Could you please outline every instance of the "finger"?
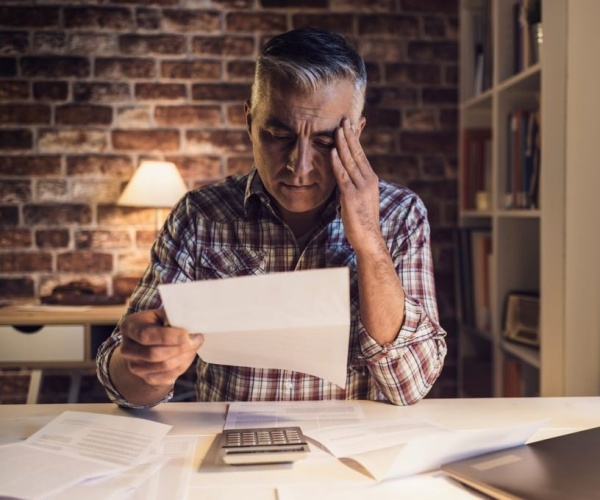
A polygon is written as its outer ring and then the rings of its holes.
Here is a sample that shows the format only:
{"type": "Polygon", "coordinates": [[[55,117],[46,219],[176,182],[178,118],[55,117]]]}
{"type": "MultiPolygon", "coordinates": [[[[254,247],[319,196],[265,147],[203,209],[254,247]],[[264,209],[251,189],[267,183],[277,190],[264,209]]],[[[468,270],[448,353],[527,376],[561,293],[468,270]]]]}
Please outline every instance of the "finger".
{"type": "Polygon", "coordinates": [[[180,345],[189,342],[189,333],[184,329],[165,325],[166,318],[161,310],[149,310],[132,314],[123,319],[121,330],[123,336],[131,339],[140,344],[147,345],[180,345]]]}
{"type": "Polygon", "coordinates": [[[335,132],[335,136],[336,146],[335,150],[342,166],[353,183],[358,184],[362,179],[362,174],[353,156],[346,138],[343,127],[339,127],[335,132]]]}
{"type": "Polygon", "coordinates": [[[359,137],[355,130],[354,125],[346,118],[342,120],[342,130],[345,141],[351,156],[358,170],[363,177],[367,177],[372,171],[370,164],[360,142],[359,137]]]}
{"type": "Polygon", "coordinates": [[[140,343],[128,337],[123,337],[121,348],[122,355],[127,359],[144,361],[158,363],[191,352],[196,353],[203,343],[204,337],[199,333],[194,335],[189,335],[188,342],[175,345],[149,345],[140,343]]]}

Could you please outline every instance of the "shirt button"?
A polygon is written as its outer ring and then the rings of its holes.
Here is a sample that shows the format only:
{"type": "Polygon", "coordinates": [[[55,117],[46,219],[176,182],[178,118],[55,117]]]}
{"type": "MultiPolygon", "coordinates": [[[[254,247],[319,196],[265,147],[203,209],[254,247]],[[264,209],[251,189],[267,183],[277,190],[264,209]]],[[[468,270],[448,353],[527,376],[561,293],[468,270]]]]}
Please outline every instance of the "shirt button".
{"type": "Polygon", "coordinates": [[[293,388],[293,383],[291,381],[287,381],[285,385],[288,390],[292,390],[293,388]]]}

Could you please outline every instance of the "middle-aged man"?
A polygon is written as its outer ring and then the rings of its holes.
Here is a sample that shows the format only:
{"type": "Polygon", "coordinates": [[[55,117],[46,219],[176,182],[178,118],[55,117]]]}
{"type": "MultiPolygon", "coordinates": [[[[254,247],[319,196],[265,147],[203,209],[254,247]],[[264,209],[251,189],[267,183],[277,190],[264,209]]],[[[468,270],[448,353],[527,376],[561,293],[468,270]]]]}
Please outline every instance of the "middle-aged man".
{"type": "Polygon", "coordinates": [[[190,367],[203,341],[202,332],[190,332],[168,325],[156,287],[160,284],[309,269],[345,266],[351,270],[351,326],[346,389],[302,372],[208,364],[198,357],[196,390],[198,401],[257,401],[338,399],[386,400],[399,405],[414,404],[426,395],[441,372],[446,352],[445,333],[438,323],[427,213],[422,201],[411,190],[377,179],[359,141],[365,122],[363,111],[367,78],[363,59],[342,35],[311,29],[298,29],[271,38],[258,57],[251,98],[245,105],[247,128],[253,148],[254,166],[250,173],[228,177],[220,183],[191,191],[175,206],[153,246],[150,263],[131,298],[127,312],[98,353],[98,374],[111,399],[120,405],[137,408],[150,407],[171,398],[175,381],[190,367]]]}

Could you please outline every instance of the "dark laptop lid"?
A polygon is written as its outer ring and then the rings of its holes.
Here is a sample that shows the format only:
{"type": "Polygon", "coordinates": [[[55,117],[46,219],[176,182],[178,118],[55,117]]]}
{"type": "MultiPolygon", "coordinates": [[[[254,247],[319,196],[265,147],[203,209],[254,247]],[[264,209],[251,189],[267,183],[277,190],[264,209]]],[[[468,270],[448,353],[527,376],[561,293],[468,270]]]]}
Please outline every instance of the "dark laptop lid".
{"type": "Polygon", "coordinates": [[[494,498],[501,499],[554,500],[576,499],[581,500],[600,498],[600,427],[568,434],[512,448],[502,450],[446,464],[441,467],[449,476],[494,498]]]}

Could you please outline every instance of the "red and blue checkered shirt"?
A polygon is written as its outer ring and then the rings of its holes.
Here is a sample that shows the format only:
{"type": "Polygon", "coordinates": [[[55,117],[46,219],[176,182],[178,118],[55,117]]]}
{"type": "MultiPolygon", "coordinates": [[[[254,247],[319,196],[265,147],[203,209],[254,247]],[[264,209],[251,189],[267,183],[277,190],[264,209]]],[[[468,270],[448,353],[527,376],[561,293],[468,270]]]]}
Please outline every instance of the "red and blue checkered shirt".
{"type": "MultiPolygon", "coordinates": [[[[198,357],[196,390],[198,401],[272,401],[346,399],[387,400],[400,406],[415,403],[426,395],[441,372],[446,353],[445,332],[439,325],[430,244],[430,231],[425,207],[417,195],[408,189],[380,180],[380,214],[381,230],[405,293],[405,311],[403,324],[394,342],[381,346],[369,336],[360,319],[356,255],[345,236],[338,201],[333,196],[304,248],[300,248],[292,232],[279,217],[255,169],[248,174],[229,177],[219,183],[191,191],[174,207],[152,248],[150,263],[131,297],[126,314],[161,307],[157,284],[344,266],[350,268],[351,302],[351,325],[346,389],[342,389],[336,385],[307,374],[284,370],[264,369],[208,364],[198,357]]],[[[121,396],[110,379],[108,369],[111,355],[122,339],[118,326],[100,348],[97,355],[98,375],[110,398],[119,405],[136,408],[121,396]]]]}

